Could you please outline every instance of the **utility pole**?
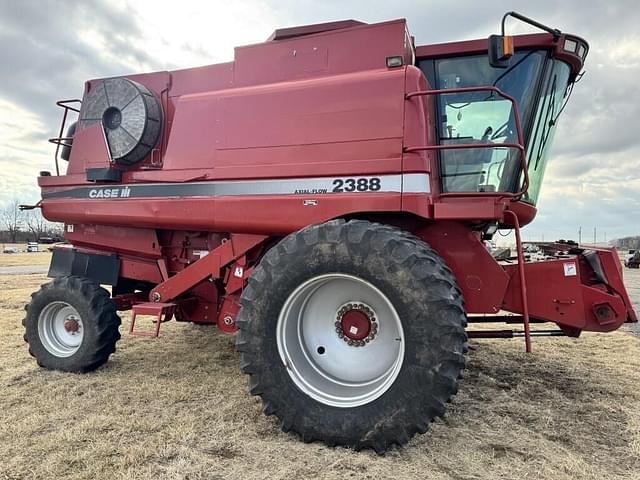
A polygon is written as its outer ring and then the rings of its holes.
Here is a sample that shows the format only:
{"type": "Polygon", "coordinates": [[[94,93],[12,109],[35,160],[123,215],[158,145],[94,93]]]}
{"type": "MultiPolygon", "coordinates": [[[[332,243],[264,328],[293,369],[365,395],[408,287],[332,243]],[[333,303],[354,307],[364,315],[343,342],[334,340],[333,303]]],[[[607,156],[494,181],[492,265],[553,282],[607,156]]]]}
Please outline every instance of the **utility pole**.
{"type": "Polygon", "coordinates": [[[581,243],[582,228],[583,227],[579,226],[578,237],[579,235],[579,240],[578,244],[580,245],[582,242],[581,243]]]}
{"type": "Polygon", "coordinates": [[[595,245],[597,242],[596,236],[597,234],[597,227],[594,226],[593,241],[595,245]]]}

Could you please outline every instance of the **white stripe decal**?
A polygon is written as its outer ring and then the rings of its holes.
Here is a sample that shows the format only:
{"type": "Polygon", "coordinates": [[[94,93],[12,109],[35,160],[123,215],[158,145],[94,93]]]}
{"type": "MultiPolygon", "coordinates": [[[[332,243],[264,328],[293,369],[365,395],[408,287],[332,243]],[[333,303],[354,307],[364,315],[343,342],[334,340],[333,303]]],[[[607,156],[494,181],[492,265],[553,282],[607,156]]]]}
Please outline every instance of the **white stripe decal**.
{"type": "Polygon", "coordinates": [[[229,196],[254,195],[320,195],[336,193],[387,193],[391,192],[420,193],[430,193],[429,175],[424,173],[343,177],[301,178],[268,180],[192,182],[172,183],[138,183],[122,185],[104,185],[74,188],[67,190],[42,194],[42,198],[78,198],[105,199],[159,197],[229,196]]]}
{"type": "Polygon", "coordinates": [[[411,174],[406,174],[402,175],[403,179],[403,184],[402,193],[430,193],[430,178],[428,174],[424,173],[413,173],[411,174]]]}

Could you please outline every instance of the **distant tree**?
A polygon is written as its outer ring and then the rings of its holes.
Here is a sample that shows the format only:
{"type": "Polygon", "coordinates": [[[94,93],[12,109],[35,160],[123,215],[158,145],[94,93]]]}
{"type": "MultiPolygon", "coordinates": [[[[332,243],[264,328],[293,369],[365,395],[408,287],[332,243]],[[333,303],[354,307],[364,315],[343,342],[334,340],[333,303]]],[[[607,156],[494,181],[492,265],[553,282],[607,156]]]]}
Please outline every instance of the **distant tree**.
{"type": "Polygon", "coordinates": [[[56,223],[48,222],[48,232],[49,236],[56,238],[60,238],[60,239],[64,237],[64,227],[62,223],[56,223]]]}
{"type": "Polygon", "coordinates": [[[16,243],[18,235],[21,230],[24,216],[24,212],[20,210],[18,200],[14,200],[5,208],[4,208],[0,214],[0,219],[4,228],[7,232],[11,242],[16,243]]]}
{"type": "Polygon", "coordinates": [[[29,232],[33,238],[33,241],[37,242],[39,239],[51,230],[51,225],[43,217],[39,208],[36,209],[25,211],[25,222],[29,232]]]}

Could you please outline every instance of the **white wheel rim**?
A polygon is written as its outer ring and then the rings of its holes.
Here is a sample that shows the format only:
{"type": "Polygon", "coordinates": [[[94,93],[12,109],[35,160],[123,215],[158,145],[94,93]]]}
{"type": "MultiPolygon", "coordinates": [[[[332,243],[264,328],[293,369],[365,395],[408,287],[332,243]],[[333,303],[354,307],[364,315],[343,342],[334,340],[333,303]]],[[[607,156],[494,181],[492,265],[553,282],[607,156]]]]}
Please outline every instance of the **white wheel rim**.
{"type": "Polygon", "coordinates": [[[362,279],[351,275],[334,273],[317,276],[306,281],[290,294],[283,306],[277,322],[277,345],[281,359],[296,386],[309,396],[326,405],[345,408],[360,406],[371,402],[386,392],[395,381],[402,367],[404,356],[404,334],[400,318],[388,298],[377,287],[362,279]],[[349,304],[365,306],[370,309],[378,326],[374,337],[361,346],[349,345],[337,332],[336,313],[349,304]]]}
{"type": "Polygon", "coordinates": [[[81,345],[84,335],[84,329],[82,320],[76,309],[67,303],[62,301],[57,301],[48,304],[40,313],[38,320],[38,332],[40,340],[45,349],[57,357],[68,357],[77,352],[81,345]]]}

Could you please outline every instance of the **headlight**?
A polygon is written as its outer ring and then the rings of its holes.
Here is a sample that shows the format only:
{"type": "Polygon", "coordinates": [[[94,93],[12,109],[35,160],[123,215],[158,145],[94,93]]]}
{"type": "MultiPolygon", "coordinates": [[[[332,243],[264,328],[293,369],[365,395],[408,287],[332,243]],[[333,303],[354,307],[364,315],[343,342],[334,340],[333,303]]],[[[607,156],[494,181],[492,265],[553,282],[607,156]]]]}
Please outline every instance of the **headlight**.
{"type": "Polygon", "coordinates": [[[588,49],[587,44],[580,40],[575,38],[571,38],[567,37],[564,41],[563,49],[568,52],[575,54],[584,60],[586,56],[588,49]]]}
{"type": "Polygon", "coordinates": [[[564,50],[575,54],[578,48],[578,42],[575,40],[568,38],[566,38],[564,44],[564,50]]]}
{"type": "Polygon", "coordinates": [[[583,59],[585,58],[587,50],[585,45],[584,44],[580,44],[578,48],[578,55],[583,59]]]}

